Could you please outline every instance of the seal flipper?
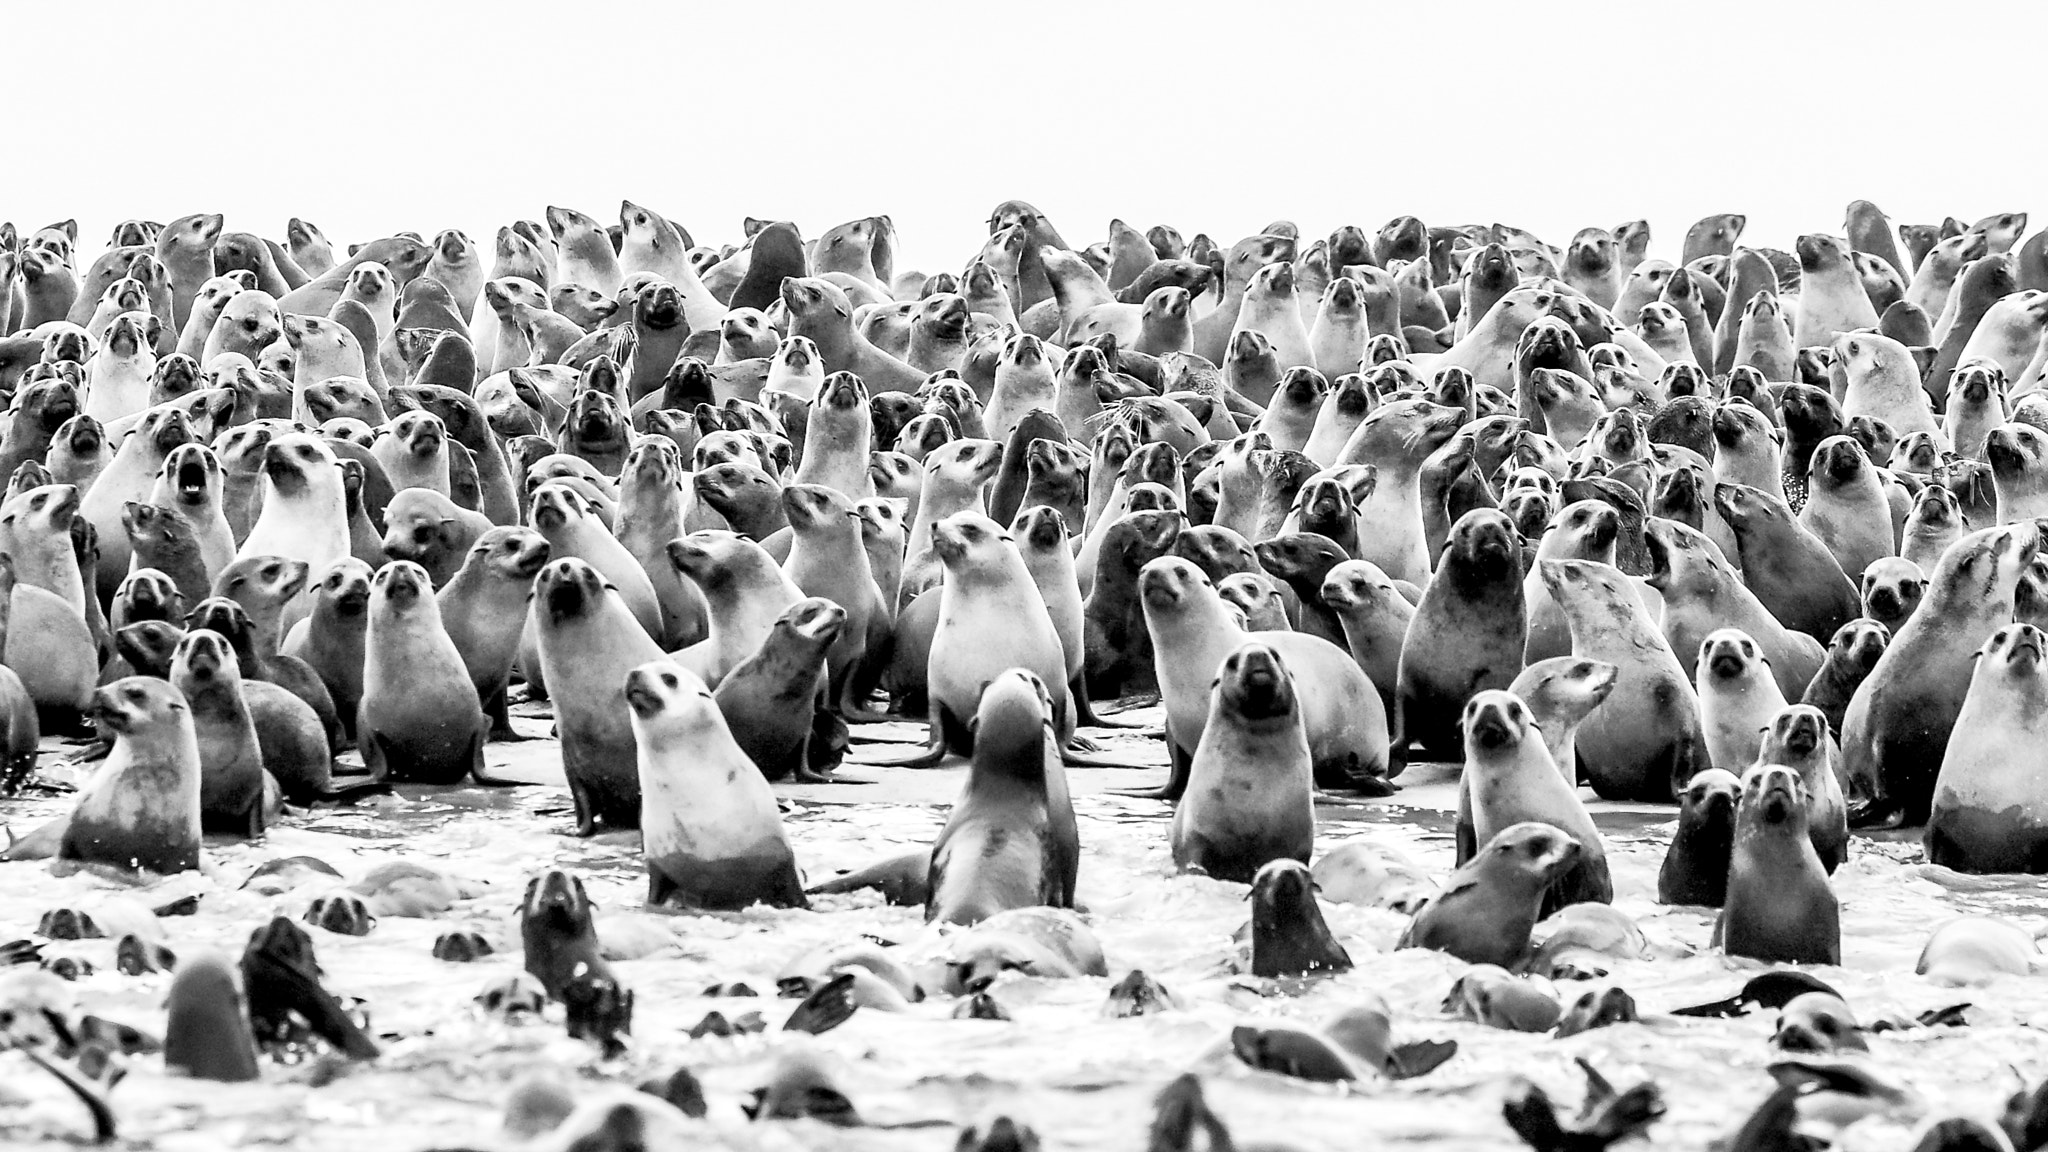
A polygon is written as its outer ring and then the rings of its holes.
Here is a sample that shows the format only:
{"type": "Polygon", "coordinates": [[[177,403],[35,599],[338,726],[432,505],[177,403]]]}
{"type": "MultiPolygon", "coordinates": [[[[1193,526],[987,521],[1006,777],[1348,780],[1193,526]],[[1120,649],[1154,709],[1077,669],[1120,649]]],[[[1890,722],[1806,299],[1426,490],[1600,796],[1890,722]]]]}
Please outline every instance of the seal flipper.
{"type": "Polygon", "coordinates": [[[488,739],[497,742],[522,742],[534,739],[518,733],[511,724],[508,699],[509,688],[502,686],[487,700],[482,702],[485,715],[489,723],[488,739]]]}
{"type": "Polygon", "coordinates": [[[1077,726],[1135,730],[1149,727],[1146,723],[1111,720],[1105,715],[1095,711],[1085,687],[1085,675],[1078,674],[1069,681],[1069,691],[1074,704],[1074,713],[1077,726]]]}
{"type": "Polygon", "coordinates": [[[1418,1041],[1394,1046],[1387,1054],[1381,1073],[1391,1079],[1405,1079],[1419,1077],[1442,1065],[1458,1052],[1458,1044],[1454,1041],[1418,1041]]]}
{"type": "Polygon", "coordinates": [[[1468,813],[1461,812],[1454,829],[1455,846],[1454,867],[1461,867],[1477,853],[1476,829],[1468,813]]]}
{"type": "Polygon", "coordinates": [[[488,731],[480,731],[474,738],[470,756],[471,762],[470,777],[479,785],[487,787],[517,787],[526,786],[527,782],[495,776],[488,773],[484,754],[485,746],[490,737],[488,731]]]}
{"type": "MultiPolygon", "coordinates": [[[[863,765],[881,767],[928,768],[939,766],[956,742],[950,730],[961,727],[941,703],[934,701],[932,705],[932,717],[929,727],[929,742],[925,749],[918,753],[887,760],[861,761],[863,765]]],[[[966,735],[967,740],[971,751],[971,735],[966,735]]]]}
{"type": "Polygon", "coordinates": [[[120,1075],[111,1061],[106,1065],[110,1077],[104,1088],[73,1069],[41,1055],[34,1047],[24,1045],[17,1048],[34,1063],[54,1077],[80,1099],[93,1118],[96,1144],[110,1144],[116,1137],[116,1120],[108,1099],[109,1092],[120,1075]]]}
{"type": "Polygon", "coordinates": [[[1136,797],[1178,801],[1185,792],[1191,774],[1192,754],[1184,751],[1174,737],[1170,718],[1167,723],[1166,743],[1169,756],[1169,780],[1163,785],[1154,789],[1112,789],[1116,794],[1136,797]]]}

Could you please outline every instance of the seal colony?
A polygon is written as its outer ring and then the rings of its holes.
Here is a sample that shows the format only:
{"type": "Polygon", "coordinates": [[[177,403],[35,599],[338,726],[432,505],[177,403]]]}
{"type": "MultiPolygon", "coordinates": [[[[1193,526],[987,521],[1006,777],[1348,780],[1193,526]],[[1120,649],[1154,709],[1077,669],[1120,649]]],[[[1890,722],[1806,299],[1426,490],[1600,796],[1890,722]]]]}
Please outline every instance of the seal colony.
{"type": "MultiPolygon", "coordinates": [[[[1163,1014],[1214,1034],[1178,1049],[1175,1071],[1395,1086],[1491,1079],[1502,1031],[1629,1036],[1675,1017],[1783,1008],[1771,1076],[1729,1146],[1747,1152],[1857,1122],[1930,1124],[1919,1148],[2042,1147],[2048,1115],[2023,1091],[1991,1130],[1917,1094],[1881,1023],[1946,1035],[1981,1019],[1949,997],[1916,1020],[1855,990],[1866,883],[1918,828],[1931,875],[2048,872],[2039,728],[2048,608],[2048,264],[2023,212],[1897,229],[1868,201],[1785,249],[1745,245],[1742,215],[1711,216],[1663,247],[1642,220],[1553,243],[1511,226],[1344,225],[1319,238],[1284,220],[1232,242],[1112,221],[1106,241],[1075,246],[1031,204],[1006,201],[958,272],[899,269],[895,222],[868,216],[806,239],[795,222],[751,220],[725,245],[628,201],[614,224],[559,206],[477,243],[457,229],[336,247],[298,218],[274,242],[207,215],[123,222],[95,255],[72,223],[0,231],[5,495],[0,501],[0,709],[10,810],[0,874],[64,896],[3,948],[4,1033],[112,1138],[126,1069],[229,1082],[283,1080],[279,1061],[369,1066],[449,1025],[445,1004],[372,1027],[350,938],[489,969],[470,1021],[557,1020],[604,1077],[660,1073],[635,1093],[525,1080],[502,1103],[507,1147],[674,1147],[735,1118],[891,1127],[856,1099],[889,1073],[833,1060],[824,1034],[898,1016],[948,1036],[1000,1025],[1034,1038],[1037,981],[1101,982],[1103,1021],[1163,1014]],[[495,770],[525,746],[565,781],[556,852],[634,866],[637,895],[531,858],[496,876],[394,860],[355,873],[278,847],[340,817],[412,843],[381,814],[476,794],[510,807],[557,795],[495,770]],[[1160,921],[1108,883],[1137,853],[1181,890],[1243,898],[1235,923],[1164,984],[1125,925],[1160,921]],[[793,800],[858,806],[861,786],[899,766],[958,798],[915,842],[821,841],[793,800]],[[761,917],[815,926],[779,967],[742,964],[693,997],[643,966],[761,917]],[[759,1033],[774,1058],[744,1085],[699,1040],[759,1033]],[[901,911],[884,938],[834,928],[872,889],[901,911]],[[1425,870],[1401,848],[1454,813],[1455,856],[1425,870]],[[120,977],[162,981],[164,1012],[104,991],[120,977]],[[1094,778],[1142,763],[1164,772],[1117,800],[1094,778]],[[1363,810],[1381,831],[1331,844],[1329,813],[1363,810]],[[1617,810],[1649,815],[1649,848],[1602,830],[1617,810]],[[1283,1025],[1249,1019],[1306,996],[1335,1002],[1283,1025]],[[1148,831],[1135,843],[1104,831],[1110,805],[1148,831]],[[799,1002],[786,1014],[748,996],[768,985],[799,1002]],[[400,921],[459,920],[410,944],[400,921]],[[202,939],[172,917],[230,915],[202,939]],[[1402,803],[1450,783],[1435,816],[1402,803]],[[239,963],[211,949],[252,930],[239,963]],[[720,1000],[691,1027],[676,1003],[720,1000]]],[[[1510,1084],[1495,1118],[1541,1152],[1626,1140],[1667,1111],[1654,1077],[1619,1092],[1589,1063],[1585,1106],[1563,1119],[1539,1084],[1510,1084]]],[[[1923,927],[1928,988],[2025,979],[2036,959],[2026,928],[1982,914],[1923,927]]],[[[1161,1074],[1153,1148],[1228,1147],[1199,1084],[1161,1074]]],[[[966,1122],[961,1147],[1026,1147],[1058,1115],[966,1122]]]]}

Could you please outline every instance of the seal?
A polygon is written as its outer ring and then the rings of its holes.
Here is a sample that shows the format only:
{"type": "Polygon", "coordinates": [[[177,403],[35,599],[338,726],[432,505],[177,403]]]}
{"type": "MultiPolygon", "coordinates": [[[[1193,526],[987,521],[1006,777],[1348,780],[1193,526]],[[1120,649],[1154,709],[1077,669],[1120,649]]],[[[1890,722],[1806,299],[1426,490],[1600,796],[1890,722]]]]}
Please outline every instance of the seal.
{"type": "Polygon", "coordinates": [[[657,640],[663,635],[663,615],[654,586],[642,565],[611,531],[597,507],[567,482],[551,481],[540,485],[531,496],[528,521],[548,541],[553,559],[578,558],[597,571],[625,605],[650,639],[657,640]]]}
{"type": "Polygon", "coordinates": [[[1454,524],[1407,633],[1415,642],[1403,644],[1399,675],[1400,729],[1431,760],[1453,759],[1461,754],[1460,715],[1474,693],[1507,688],[1522,669],[1529,634],[1521,573],[1521,547],[1510,519],[1496,509],[1485,508],[1469,511],[1454,524]]]}
{"type": "Polygon", "coordinates": [[[1661,904],[1692,905],[1720,908],[1725,901],[1735,830],[1735,810],[1742,793],[1742,781],[1730,772],[1708,768],[1696,774],[1680,793],[1678,826],[1659,871],[1657,900],[1661,904]]]}
{"type": "Polygon", "coordinates": [[[2040,668],[2048,649],[2048,635],[2028,623],[2015,623],[1999,629],[1979,650],[1970,685],[1943,755],[1924,841],[1930,863],[1972,873],[2048,873],[2048,825],[2034,815],[2038,771],[2048,760],[2048,745],[2036,742],[2048,729],[2040,708],[2048,699],[2048,679],[2040,668]]]}
{"type": "Polygon", "coordinates": [[[528,881],[520,908],[520,926],[524,955],[523,969],[539,982],[549,997],[559,999],[572,977],[584,973],[597,978],[617,980],[602,954],[592,915],[593,906],[580,879],[558,868],[528,881]]]}
{"type": "MultiPolygon", "coordinates": [[[[845,715],[861,711],[864,700],[859,673],[864,660],[876,668],[886,664],[891,621],[889,606],[884,603],[870,567],[853,501],[843,492],[817,484],[792,484],[783,489],[782,498],[793,537],[784,572],[806,595],[823,597],[839,605],[845,614],[844,626],[827,654],[829,701],[845,715]]],[[[865,681],[871,685],[875,678],[871,672],[865,681]]]]}
{"type": "Polygon", "coordinates": [[[807,902],[772,790],[731,734],[710,690],[699,677],[665,659],[637,666],[625,678],[624,690],[637,752],[644,860],[649,873],[648,904],[731,911],[761,902],[780,907],[805,907],[807,902]]]}
{"type": "Polygon", "coordinates": [[[1983,986],[2003,975],[2028,976],[2039,954],[2030,933],[2013,922],[1999,917],[1970,915],[1949,920],[1933,929],[1916,964],[1915,973],[1940,986],[1983,986]]]}
{"type": "Polygon", "coordinates": [[[1757,762],[1757,755],[1772,721],[1786,706],[1786,701],[1755,641],[1740,629],[1724,628],[1709,634],[1699,646],[1696,674],[1700,713],[1711,765],[1735,774],[1757,762]]]}
{"type": "Polygon", "coordinates": [[[1320,638],[1297,632],[1244,632],[1209,580],[1191,561],[1172,555],[1149,561],[1139,573],[1138,592],[1154,654],[1154,664],[1166,713],[1166,731],[1171,770],[1160,798],[1177,799],[1184,793],[1193,757],[1198,749],[1210,709],[1210,692],[1217,673],[1230,653],[1249,640],[1275,650],[1293,675],[1317,784],[1384,793],[1384,779],[1395,773],[1386,734],[1386,715],[1377,690],[1348,652],[1320,638]]]}
{"type": "Polygon", "coordinates": [[[1543,560],[1537,565],[1548,590],[1564,610],[1573,641],[1573,655],[1609,662],[1619,668],[1617,683],[1607,703],[1581,723],[1575,742],[1581,771],[1602,798],[1667,803],[1698,770],[1710,765],[1696,698],[1675,656],[1624,576],[1611,565],[1581,560],[1543,560]]]}
{"type": "Polygon", "coordinates": [[[1479,847],[1509,827],[1533,821],[1561,830],[1579,842],[1572,866],[1560,875],[1553,891],[1545,896],[1539,919],[1566,905],[1583,902],[1612,903],[1613,887],[1601,837],[1578,798],[1575,787],[1564,780],[1543,741],[1531,709],[1513,692],[1483,689],[1473,695],[1462,714],[1465,767],[1459,781],[1459,807],[1455,830],[1457,866],[1464,866],[1478,854],[1479,847]]]}
{"type": "Polygon", "coordinates": [[[996,676],[983,692],[974,718],[974,745],[969,772],[930,857],[925,921],[972,925],[1013,909],[1042,906],[1073,908],[1079,857],[1078,833],[1060,756],[1056,704],[1046,684],[1028,671],[1014,669],[996,676]]]}
{"type": "Polygon", "coordinates": [[[1353,961],[1328,929],[1314,895],[1314,881],[1308,868],[1297,859],[1283,857],[1267,861],[1254,876],[1249,897],[1252,902],[1250,964],[1252,974],[1265,979],[1337,974],[1352,969],[1353,961]]]}
{"type": "Polygon", "coordinates": [[[1827,637],[1859,612],[1860,602],[1855,587],[1824,541],[1796,520],[1784,500],[1776,494],[1742,483],[1718,483],[1713,497],[1716,509],[1736,533],[1739,560],[1744,579],[1757,598],[1784,626],[1817,638],[1827,637]]]}
{"type": "Polygon", "coordinates": [[[1885,483],[1860,444],[1845,434],[1824,439],[1813,453],[1807,475],[1807,501],[1797,521],[1825,545],[1845,574],[1861,575],[1872,564],[1897,553],[1891,505],[1885,483]]]}
{"type": "MultiPolygon", "coordinates": [[[[451,784],[474,772],[480,782],[489,783],[483,771],[483,749],[490,729],[461,653],[442,623],[440,606],[425,568],[407,560],[394,560],[376,572],[369,597],[362,693],[356,716],[357,741],[366,766],[376,778],[393,782],[451,784]]],[[[562,688],[550,679],[557,701],[562,688]]]]}
{"type": "Polygon", "coordinates": [[[164,1035],[165,1066],[197,1079],[234,1083],[259,1079],[256,1049],[239,973],[224,957],[210,951],[186,957],[178,966],[165,1002],[168,1012],[164,1035]]]}
{"type": "Polygon", "coordinates": [[[1816,706],[1826,718],[1831,732],[1844,732],[1845,714],[1851,700],[1891,641],[1891,632],[1879,622],[1861,617],[1844,625],[1831,639],[1824,664],[1809,683],[1801,697],[1801,703],[1816,706]]]}
{"type": "Polygon", "coordinates": [[[1569,833],[1544,823],[1526,822],[1503,828],[1450,876],[1441,893],[1413,916],[1396,948],[1422,948],[1445,952],[1472,964],[1492,964],[1513,970],[1531,954],[1530,935],[1539,918],[1539,911],[1553,885],[1577,864],[1582,848],[1569,833]]]}
{"type": "MultiPolygon", "coordinates": [[[[440,616],[447,635],[455,645],[486,716],[490,718],[492,739],[513,738],[506,702],[507,686],[527,622],[527,605],[536,576],[551,554],[547,541],[532,529],[499,525],[482,534],[472,546],[462,568],[437,594],[440,616]]],[[[370,586],[364,573],[359,594],[366,608],[370,586]]]]}
{"type": "Polygon", "coordinates": [[[1924,597],[1926,586],[1925,574],[1916,563],[1891,555],[1873,562],[1862,573],[1862,603],[1865,618],[1876,621],[1894,634],[1905,625],[1924,597]]]}
{"type": "Polygon", "coordinates": [[[1743,956],[1771,963],[1840,964],[1839,906],[1808,834],[1808,798],[1796,772],[1783,766],[1757,765],[1744,774],[1725,902],[1715,927],[1713,943],[1730,956],[1743,956]]]}
{"type": "Polygon", "coordinates": [[[124,870],[168,874],[200,868],[201,804],[200,754],[190,710],[179,691],[164,680],[134,675],[101,688],[92,697],[99,731],[112,734],[113,746],[106,760],[83,787],[61,837],[57,859],[124,870]]]}
{"type": "Polygon", "coordinates": [[[1978,530],[1950,546],[1933,572],[1921,605],[1887,647],[1851,699],[1840,730],[1843,772],[1862,811],[1852,808],[1852,820],[1864,825],[1896,815],[1908,826],[1927,820],[1938,770],[1970,686],[1979,638],[1993,633],[2011,620],[2014,592],[2040,544],[2036,526],[2030,523],[1978,530]]]}
{"type": "Polygon", "coordinates": [[[737,664],[721,679],[713,696],[734,739],[768,781],[794,778],[803,782],[822,782],[809,761],[815,714],[820,711],[825,685],[823,657],[845,626],[845,610],[828,600],[811,596],[790,606],[776,621],[757,651],[737,664]]]}
{"type": "Polygon", "coordinates": [[[551,560],[536,577],[532,610],[542,675],[556,712],[564,768],[573,801],[578,835],[592,836],[600,825],[624,829],[639,828],[642,800],[637,770],[637,747],[624,689],[628,671],[665,657],[616,592],[587,562],[572,557],[551,560]]]}
{"type": "Polygon", "coordinates": [[[1065,655],[1061,640],[1023,558],[1008,532],[978,512],[963,510],[932,526],[932,542],[945,570],[927,668],[931,736],[927,749],[898,766],[932,766],[948,751],[971,756],[975,740],[969,719],[976,714],[982,689],[1004,671],[1021,667],[1055,689],[1054,723],[1063,745],[1072,734],[1075,717],[1066,686],[1065,655]]]}
{"type": "Polygon", "coordinates": [[[277,815],[278,785],[267,771],[253,719],[243,699],[240,671],[233,651],[221,635],[201,628],[185,633],[173,655],[170,682],[186,700],[200,756],[201,830],[249,839],[259,836],[277,815]]]}
{"type": "Polygon", "coordinates": [[[1415,608],[1385,573],[1368,561],[1352,560],[1335,565],[1325,574],[1321,595],[1325,605],[1339,618],[1351,656],[1379,691],[1386,716],[1396,716],[1399,661],[1415,608]]]}
{"type": "Polygon", "coordinates": [[[1267,645],[1247,640],[1227,656],[1217,672],[1206,721],[1191,763],[1186,790],[1174,812],[1169,835],[1174,863],[1183,871],[1198,870],[1218,880],[1249,883],[1268,862],[1284,858],[1308,864],[1314,844],[1313,776],[1306,731],[1293,676],[1280,655],[1267,645]]]}
{"type": "Polygon", "coordinates": [[[1825,870],[1832,875],[1847,856],[1848,842],[1847,807],[1840,779],[1837,748],[1825,718],[1818,708],[1806,705],[1790,705],[1780,710],[1767,724],[1755,763],[1791,767],[1799,776],[1809,798],[1809,836],[1825,870]]]}
{"type": "Polygon", "coordinates": [[[1575,739],[1578,725],[1611,694],[1620,673],[1616,666],[1596,660],[1561,655],[1525,666],[1508,690],[1526,703],[1533,721],[1565,784],[1575,790],[1579,780],[1575,739]]]}
{"type": "Polygon", "coordinates": [[[715,687],[741,663],[757,652],[782,612],[805,597],[764,548],[732,532],[706,529],[669,542],[666,551],[671,564],[702,591],[709,609],[708,638],[676,653],[678,661],[715,687]]]}

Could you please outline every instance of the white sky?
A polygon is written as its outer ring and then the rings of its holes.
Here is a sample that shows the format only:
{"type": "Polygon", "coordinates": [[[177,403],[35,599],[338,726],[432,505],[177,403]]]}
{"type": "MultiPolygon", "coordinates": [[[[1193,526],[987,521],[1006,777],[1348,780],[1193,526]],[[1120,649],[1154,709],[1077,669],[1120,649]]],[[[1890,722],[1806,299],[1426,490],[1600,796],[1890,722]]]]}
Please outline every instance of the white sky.
{"type": "Polygon", "coordinates": [[[2048,157],[2039,85],[2048,3],[1645,1],[1147,4],[985,0],[618,4],[599,2],[156,3],[22,5],[9,12],[9,126],[16,143],[1,213],[25,229],[75,215],[89,256],[120,218],[224,211],[229,227],[281,239],[288,216],[310,218],[336,243],[455,226],[486,243],[498,226],[558,202],[611,221],[623,196],[685,224],[700,242],[739,241],[742,216],[795,219],[806,238],[850,217],[889,212],[903,240],[898,268],[958,269],[980,245],[990,207],[1013,196],[1036,204],[1076,246],[1102,238],[1111,216],[1233,240],[1278,217],[1296,220],[1310,236],[1414,213],[1430,224],[1508,221],[1562,245],[1578,227],[1649,217],[1657,255],[1675,255],[1686,226],[1708,212],[1747,212],[1750,242],[1787,247],[1798,232],[1839,229],[1848,200],[1869,197],[1902,224],[2026,209],[2048,226],[2048,157]]]}

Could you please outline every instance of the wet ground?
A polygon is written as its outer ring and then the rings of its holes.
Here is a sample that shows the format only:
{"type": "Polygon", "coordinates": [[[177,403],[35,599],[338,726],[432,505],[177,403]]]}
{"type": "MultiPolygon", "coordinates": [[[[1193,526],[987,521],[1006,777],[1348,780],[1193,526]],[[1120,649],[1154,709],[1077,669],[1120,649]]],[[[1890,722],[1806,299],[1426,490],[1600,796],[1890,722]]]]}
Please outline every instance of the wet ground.
{"type": "MultiPolygon", "coordinates": [[[[1657,958],[1618,963],[1608,980],[1633,994],[1645,1019],[1560,1040],[1451,1020],[1439,1007],[1462,964],[1438,953],[1392,950],[1406,919],[1393,912],[1327,903],[1324,914],[1357,963],[1355,971],[1299,989],[1236,975],[1232,934],[1246,919],[1245,886],[1173,874],[1166,841],[1167,804],[1108,793],[1163,777],[1160,741],[1103,731],[1103,744],[1141,769],[1070,771],[1083,848],[1079,894],[1107,954],[1111,978],[1057,981],[1007,977],[993,989],[1012,1021],[955,1020],[943,1001],[900,1013],[865,1010],[822,1038],[777,1033],[794,1001],[772,998],[777,972],[805,949],[870,933],[923,958],[942,947],[916,908],[887,907],[876,892],[815,898],[811,910],[703,916],[647,915],[636,836],[572,837],[557,745],[547,739],[489,747],[491,768],[540,783],[520,790],[420,789],[288,820],[255,844],[209,843],[209,869],[136,892],[88,874],[54,878],[43,863],[0,864],[0,941],[29,937],[48,908],[78,906],[112,920],[196,892],[199,914],[155,921],[173,951],[239,954],[251,931],[278,913],[296,917],[332,883],[265,897],[239,887],[260,863],[290,854],[320,857],[351,879],[389,861],[416,861],[455,879],[468,895],[436,918],[385,915],[361,938],[310,928],[330,990],[365,1000],[383,1058],[353,1067],[267,1065],[258,1084],[222,1085],[165,1076],[160,1058],[138,1057],[113,1096],[127,1146],[194,1152],[269,1146],[332,1150],[520,1147],[499,1126],[508,1088],[529,1075],[555,1076],[575,1091],[689,1067],[707,1090],[703,1147],[951,1149],[958,1126],[1002,1112],[1035,1127],[1047,1149],[1142,1149],[1156,1090],[1177,1073],[1194,1069],[1239,1139],[1336,1150],[1423,1141],[1451,1149],[1512,1147],[1498,1105],[1509,1076],[1529,1076],[1569,1108],[1584,1091],[1573,1058],[1585,1057],[1620,1088],[1649,1077],[1662,1084],[1669,1114],[1651,1131],[1656,1147],[1701,1148],[1732,1131],[1769,1089],[1771,1012],[1727,1021],[1671,1017],[1670,1009],[1732,994],[1759,966],[1709,951],[1709,914],[1655,904],[1656,873],[1671,831],[1672,810],[1595,803],[1622,909],[1639,920],[1657,958]],[[631,1053],[612,1062],[564,1034],[557,1006],[543,1021],[513,1026],[483,1016],[471,998],[520,966],[516,912],[525,880],[549,866],[574,869],[599,904],[606,941],[644,955],[615,965],[637,996],[631,1053]],[[1424,1078],[1332,1088],[1249,1071],[1228,1052],[1229,1028],[1245,1019],[1318,1022],[1372,992],[1387,999],[1401,1039],[1456,1039],[1459,1054],[1424,1078]],[[812,1122],[749,1124],[738,1103],[789,1044],[821,1048],[870,1129],[840,1130],[812,1122]],[[1110,1020],[1101,1013],[1109,983],[1136,966],[1166,984],[1185,1007],[1162,1015],[1110,1020]],[[461,927],[483,933],[498,953],[474,965],[433,960],[434,938],[461,927]],[[691,1040],[687,1031],[710,1011],[764,1013],[767,1033],[691,1040]],[[752,1001],[702,996],[707,986],[741,980],[771,997],[752,1001]]],[[[1923,864],[1917,840],[1858,840],[1834,882],[1842,903],[1843,968],[1814,970],[1848,996],[1866,1023],[1968,1001],[1968,1027],[1920,1028],[1871,1036],[1874,1060],[1918,1094],[1920,1105],[1845,1129],[1842,1148],[1903,1149],[1919,1112],[1995,1111],[2019,1081],[2048,1072],[2048,983],[2009,976],[1985,988],[1943,989],[1912,973],[1929,929],[1961,911],[1998,911],[2035,930],[2048,920],[2048,897],[2033,878],[1966,878],[1923,864]]],[[[812,882],[930,843],[964,775],[962,762],[923,772],[860,766],[903,746],[859,744],[840,784],[777,787],[799,861],[812,882]]],[[[1454,778],[1446,767],[1414,766],[1392,800],[1319,804],[1318,854],[1357,836],[1402,847],[1440,877],[1450,869],[1454,778]]],[[[91,1132],[82,1107],[18,1054],[0,1052],[0,1138],[9,1148],[70,1147],[91,1132]]],[[[108,940],[51,943],[44,954],[84,956],[97,970],[65,988],[80,1008],[160,1034],[168,975],[121,976],[108,940]]],[[[0,802],[0,816],[17,836],[65,808],[63,796],[0,802]]],[[[46,778],[79,779],[72,748],[50,743],[46,778]]],[[[923,725],[886,725],[861,733],[921,743],[923,725]]],[[[0,1001],[26,987],[17,969],[0,972],[0,1001]]],[[[545,733],[545,715],[531,711],[519,727],[545,733]]]]}

